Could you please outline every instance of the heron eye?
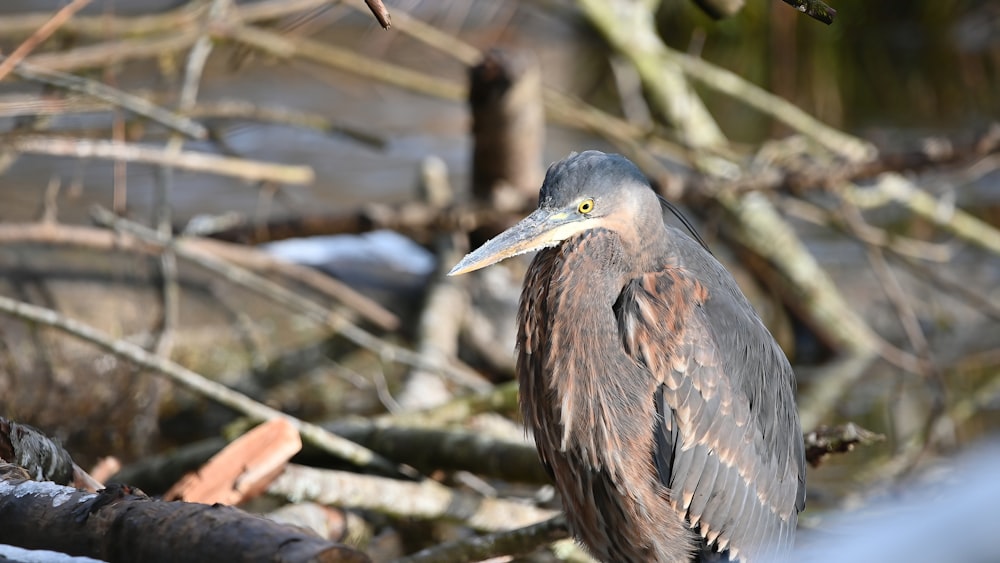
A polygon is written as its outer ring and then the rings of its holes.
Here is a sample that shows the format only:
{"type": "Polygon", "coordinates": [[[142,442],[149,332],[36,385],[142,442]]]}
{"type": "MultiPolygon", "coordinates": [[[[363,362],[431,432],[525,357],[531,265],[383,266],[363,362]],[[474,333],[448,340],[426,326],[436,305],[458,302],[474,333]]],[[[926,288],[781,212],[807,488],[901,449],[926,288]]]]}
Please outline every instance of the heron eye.
{"type": "Polygon", "coordinates": [[[586,199],[579,204],[578,208],[578,212],[584,214],[588,214],[593,211],[595,203],[593,199],[586,199]]]}

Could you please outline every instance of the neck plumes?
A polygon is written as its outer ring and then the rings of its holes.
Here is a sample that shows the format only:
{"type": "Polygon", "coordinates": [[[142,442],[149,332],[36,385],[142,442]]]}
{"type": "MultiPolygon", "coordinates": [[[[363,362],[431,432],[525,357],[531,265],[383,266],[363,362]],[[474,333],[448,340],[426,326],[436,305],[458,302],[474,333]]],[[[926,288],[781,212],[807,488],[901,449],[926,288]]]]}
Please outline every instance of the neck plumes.
{"type": "Polygon", "coordinates": [[[543,432],[552,449],[563,452],[572,451],[595,467],[616,471],[626,451],[643,445],[650,440],[650,401],[630,405],[628,398],[652,397],[652,382],[622,350],[620,333],[614,307],[623,288],[632,274],[619,237],[607,230],[594,230],[568,240],[558,247],[541,251],[532,263],[522,297],[518,367],[525,421],[535,431],[536,441],[543,432]],[[613,417],[609,408],[615,406],[613,417]]]}

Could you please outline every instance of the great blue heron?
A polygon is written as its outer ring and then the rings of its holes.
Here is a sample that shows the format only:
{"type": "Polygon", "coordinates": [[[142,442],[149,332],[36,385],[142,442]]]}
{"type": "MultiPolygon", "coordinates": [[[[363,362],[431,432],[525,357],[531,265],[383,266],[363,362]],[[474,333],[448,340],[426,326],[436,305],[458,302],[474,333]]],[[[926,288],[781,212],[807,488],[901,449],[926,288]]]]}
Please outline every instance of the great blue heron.
{"type": "Polygon", "coordinates": [[[727,558],[748,562],[771,561],[789,550],[805,497],[803,443],[794,397],[795,377],[786,357],[730,275],[705,247],[663,220],[666,206],[638,168],[624,157],[588,150],[550,166],[541,189],[538,210],[467,256],[450,273],[467,273],[522,253],[537,250],[526,277],[520,302],[517,369],[524,422],[533,432],[539,454],[559,490],[570,529],[600,560],[619,562],[681,562],[727,558]]]}

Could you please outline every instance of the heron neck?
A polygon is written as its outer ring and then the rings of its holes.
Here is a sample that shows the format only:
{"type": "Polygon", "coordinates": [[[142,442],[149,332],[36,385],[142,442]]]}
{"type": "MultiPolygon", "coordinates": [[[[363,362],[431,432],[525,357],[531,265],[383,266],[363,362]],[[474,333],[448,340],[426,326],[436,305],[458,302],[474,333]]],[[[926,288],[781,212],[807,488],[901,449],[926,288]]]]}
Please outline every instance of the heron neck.
{"type": "Polygon", "coordinates": [[[547,308],[551,338],[550,349],[560,351],[548,357],[547,386],[556,393],[559,409],[559,426],[562,430],[559,449],[571,448],[592,457],[591,462],[599,467],[616,464],[607,455],[617,455],[600,442],[595,433],[599,425],[607,434],[642,445],[649,435],[644,413],[650,404],[628,404],[628,398],[650,396],[645,388],[649,383],[637,370],[634,362],[626,356],[619,344],[621,337],[613,306],[637,267],[630,259],[632,255],[615,232],[597,230],[568,241],[560,248],[560,257],[553,276],[547,308]],[[611,416],[607,410],[612,405],[629,412],[627,416],[611,416]]]}

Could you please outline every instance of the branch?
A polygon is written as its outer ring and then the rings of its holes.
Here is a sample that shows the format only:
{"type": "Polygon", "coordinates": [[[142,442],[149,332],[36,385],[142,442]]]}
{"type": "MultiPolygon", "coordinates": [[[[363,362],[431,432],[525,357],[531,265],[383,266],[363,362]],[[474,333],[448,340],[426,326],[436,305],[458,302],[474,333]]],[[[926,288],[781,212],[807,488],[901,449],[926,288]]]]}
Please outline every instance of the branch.
{"type": "Polygon", "coordinates": [[[50,36],[62,25],[71,18],[78,11],[89,4],[91,0],[74,0],[62,8],[47,21],[40,26],[7,57],[0,64],[0,82],[4,79],[24,57],[50,36]]]}
{"type": "Polygon", "coordinates": [[[173,153],[163,148],[154,146],[103,140],[74,139],[57,137],[31,136],[16,136],[4,141],[6,146],[17,152],[81,158],[97,158],[135,162],[174,167],[192,171],[209,173],[233,177],[251,181],[265,181],[283,184],[311,184],[314,180],[314,173],[311,167],[268,163],[238,158],[218,156],[200,152],[185,151],[173,153]]]}
{"type": "Polygon", "coordinates": [[[339,471],[325,470],[292,464],[268,487],[268,493],[289,499],[294,502],[305,500],[348,508],[369,510],[398,518],[413,518],[423,520],[443,520],[460,522],[476,530],[489,531],[505,530],[536,523],[557,516],[556,511],[538,508],[524,503],[482,496],[452,489],[428,478],[416,483],[339,471]]]}
{"type": "Polygon", "coordinates": [[[350,548],[321,539],[296,527],[283,525],[227,506],[155,501],[136,489],[121,485],[113,485],[94,495],[51,483],[27,481],[2,475],[0,482],[0,524],[5,542],[28,548],[39,548],[84,555],[108,561],[142,561],[146,563],[162,563],[181,560],[193,563],[215,563],[219,561],[345,562],[360,563],[371,561],[363,554],[350,548]]]}

